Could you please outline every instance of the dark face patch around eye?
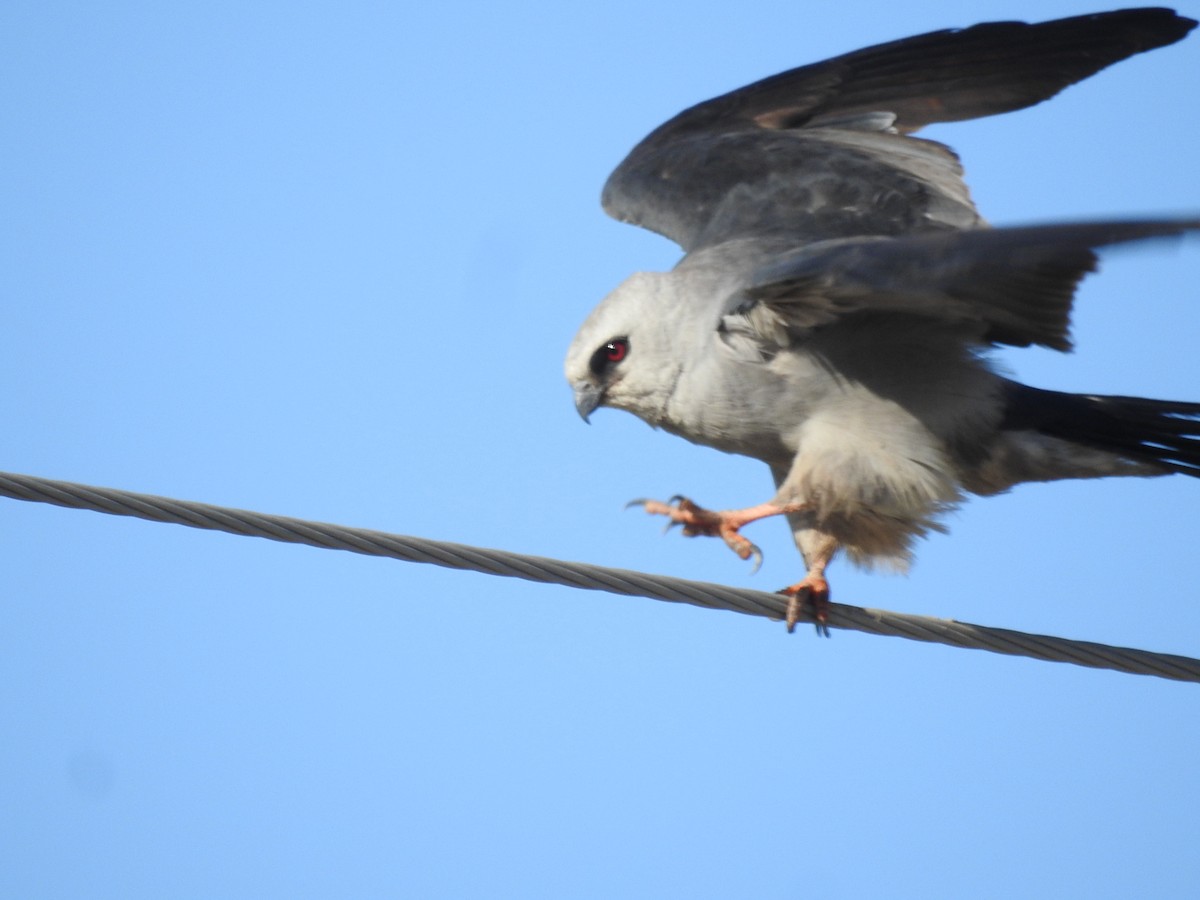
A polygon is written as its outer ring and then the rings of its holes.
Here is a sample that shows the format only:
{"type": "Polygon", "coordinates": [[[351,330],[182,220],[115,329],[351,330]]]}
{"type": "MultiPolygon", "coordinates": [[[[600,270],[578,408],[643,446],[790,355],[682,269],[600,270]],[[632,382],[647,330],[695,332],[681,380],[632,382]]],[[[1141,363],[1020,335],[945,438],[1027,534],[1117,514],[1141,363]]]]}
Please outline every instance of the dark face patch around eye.
{"type": "Polygon", "coordinates": [[[594,352],[588,365],[594,375],[600,376],[610,368],[620,363],[629,355],[629,340],[623,336],[609,341],[594,352]]]}

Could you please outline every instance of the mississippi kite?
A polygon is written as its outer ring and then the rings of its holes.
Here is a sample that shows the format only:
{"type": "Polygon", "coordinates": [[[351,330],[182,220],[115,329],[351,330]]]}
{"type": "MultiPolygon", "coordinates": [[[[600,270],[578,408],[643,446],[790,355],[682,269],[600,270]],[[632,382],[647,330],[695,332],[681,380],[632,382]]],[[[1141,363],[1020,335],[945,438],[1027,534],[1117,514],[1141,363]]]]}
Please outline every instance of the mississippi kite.
{"type": "Polygon", "coordinates": [[[1118,61],[1181,40],[1196,23],[1165,9],[1131,9],[1033,24],[1002,22],[931,33],[864,49],[771,77],[685,110],[647,136],[614,171],[603,191],[603,205],[612,216],[668,236],[687,254],[670,273],[636,273],[599,304],[579,329],[564,364],[579,413],[586,419],[599,405],[622,409],[690,441],[763,460],[773,473],[777,493],[768,501],[743,509],[712,512],[684,498],[636,503],[683,526],[684,534],[720,536],[742,559],[762,556],[739,529],[765,516],[785,515],[808,570],[790,589],[789,630],[803,601],[813,603],[820,629],[829,597],[825,568],[839,551],[858,564],[905,568],[915,543],[967,494],[994,495],[1022,482],[1121,475],[1200,474],[1200,404],[1036,390],[1001,376],[985,356],[992,345],[1070,349],[1069,316],[1075,289],[1104,246],[1180,234],[1200,228],[1196,220],[1118,221],[991,229],[976,211],[952,150],[910,135],[927,124],[975,118],[1029,107],[1118,61]]]}

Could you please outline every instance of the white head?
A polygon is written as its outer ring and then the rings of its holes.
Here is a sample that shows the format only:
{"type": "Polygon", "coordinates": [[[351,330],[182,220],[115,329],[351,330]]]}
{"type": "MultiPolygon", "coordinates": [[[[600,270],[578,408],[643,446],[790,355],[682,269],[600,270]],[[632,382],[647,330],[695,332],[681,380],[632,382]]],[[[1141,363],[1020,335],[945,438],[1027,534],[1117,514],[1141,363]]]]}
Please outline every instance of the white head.
{"type": "Polygon", "coordinates": [[[678,317],[670,314],[675,292],[669,274],[640,272],[631,276],[597,306],[579,329],[568,351],[564,366],[566,377],[574,392],[576,407],[584,421],[599,405],[628,410],[653,425],[661,420],[680,370],[679,335],[673,333],[672,324],[678,317]]]}

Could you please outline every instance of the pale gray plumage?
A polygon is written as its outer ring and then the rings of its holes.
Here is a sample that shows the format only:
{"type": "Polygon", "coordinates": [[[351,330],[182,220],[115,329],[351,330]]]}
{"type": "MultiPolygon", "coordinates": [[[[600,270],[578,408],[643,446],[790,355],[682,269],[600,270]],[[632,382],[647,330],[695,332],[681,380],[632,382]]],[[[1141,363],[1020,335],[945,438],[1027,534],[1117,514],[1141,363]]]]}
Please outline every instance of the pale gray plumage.
{"type": "Polygon", "coordinates": [[[1177,235],[1200,228],[1200,221],[1140,221],[991,229],[975,211],[954,153],[939,144],[907,136],[924,124],[993,114],[1029,106],[1123,58],[1180,40],[1196,23],[1163,9],[1141,8],[1037,24],[996,23],[917,36],[784,73],[687,110],[652,133],[621,163],[605,187],[604,206],[612,215],[673,237],[688,253],[670,273],[637,273],[599,304],[579,330],[566,357],[566,374],[584,418],[600,405],[618,408],[697,443],[763,460],[776,478],[775,511],[786,513],[801,551],[816,578],[839,548],[859,563],[905,567],[914,541],[967,493],[993,494],[1025,481],[1181,472],[1200,476],[1200,404],[1065,394],[1026,387],[996,374],[982,353],[994,344],[1070,349],[1069,316],[1075,286],[1096,265],[1095,251],[1107,245],[1177,235]]]}

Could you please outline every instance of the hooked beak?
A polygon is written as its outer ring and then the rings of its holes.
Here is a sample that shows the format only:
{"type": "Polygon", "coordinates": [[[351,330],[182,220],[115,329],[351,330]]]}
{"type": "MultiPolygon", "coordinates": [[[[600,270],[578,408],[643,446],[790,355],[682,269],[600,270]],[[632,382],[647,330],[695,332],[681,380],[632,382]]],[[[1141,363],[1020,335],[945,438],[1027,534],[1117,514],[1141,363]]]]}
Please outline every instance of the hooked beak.
{"type": "Polygon", "coordinates": [[[575,406],[581,418],[588,424],[591,413],[602,403],[604,393],[600,387],[589,382],[579,382],[574,385],[575,406]]]}

